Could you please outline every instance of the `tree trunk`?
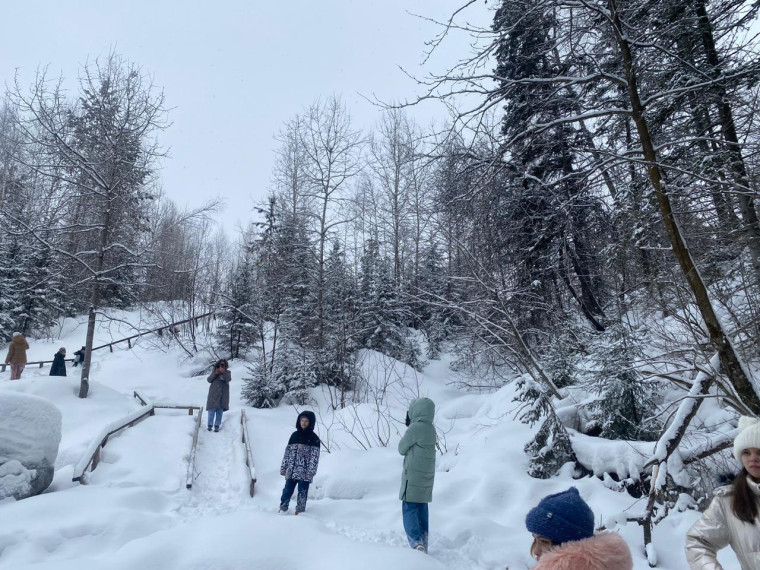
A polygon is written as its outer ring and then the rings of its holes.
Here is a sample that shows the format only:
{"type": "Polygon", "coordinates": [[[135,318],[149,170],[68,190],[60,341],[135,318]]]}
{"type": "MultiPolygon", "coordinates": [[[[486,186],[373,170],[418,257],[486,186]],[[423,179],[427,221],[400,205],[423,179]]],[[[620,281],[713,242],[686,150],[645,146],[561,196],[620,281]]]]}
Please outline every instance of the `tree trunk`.
{"type": "Polygon", "coordinates": [[[655,191],[662,220],[668,235],[674,254],[695,297],[695,301],[707,328],[711,342],[719,354],[723,370],[736,390],[743,403],[756,414],[760,415],[760,400],[730,339],[725,332],[711,302],[707,288],[692,257],[676,220],[657,160],[657,156],[644,113],[644,109],[638,90],[636,70],[630,45],[618,12],[616,0],[607,0],[617,41],[620,48],[628,89],[633,119],[637,129],[650,181],[655,191]]]}
{"type": "MultiPolygon", "coordinates": [[[[760,224],[755,206],[755,201],[753,193],[750,188],[750,183],[737,134],[732,111],[725,88],[719,82],[714,87],[723,137],[727,142],[731,169],[734,173],[739,190],[738,199],[743,221],[743,227],[751,257],[752,266],[755,272],[756,282],[760,286],[760,224]]],[[[705,7],[704,0],[696,0],[696,10],[699,21],[699,28],[708,62],[713,70],[711,75],[715,78],[719,77],[722,73],[716,47],[711,24],[705,7]]]]}
{"type": "Polygon", "coordinates": [[[99,283],[96,279],[93,284],[88,317],[88,324],[86,336],[85,351],[85,358],[82,364],[82,368],[80,384],[79,398],[87,398],[89,391],[89,377],[95,326],[96,324],[96,311],[99,301],[99,283]]]}

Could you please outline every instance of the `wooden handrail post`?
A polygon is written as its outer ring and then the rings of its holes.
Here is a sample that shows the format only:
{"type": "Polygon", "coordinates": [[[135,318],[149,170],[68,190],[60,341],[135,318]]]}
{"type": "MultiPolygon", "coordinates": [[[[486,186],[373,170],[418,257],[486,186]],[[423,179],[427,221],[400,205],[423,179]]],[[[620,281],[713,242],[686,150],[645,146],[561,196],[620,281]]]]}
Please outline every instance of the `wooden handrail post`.
{"type": "Polygon", "coordinates": [[[249,471],[250,482],[249,491],[250,496],[253,497],[256,480],[255,471],[253,463],[252,453],[250,447],[250,439],[247,434],[247,424],[245,410],[241,409],[241,420],[242,442],[244,446],[244,451],[246,456],[245,460],[249,471]]]}
{"type": "Polygon", "coordinates": [[[188,465],[186,480],[186,488],[191,490],[194,476],[196,452],[203,412],[203,407],[200,407],[198,417],[195,425],[188,465]]]}

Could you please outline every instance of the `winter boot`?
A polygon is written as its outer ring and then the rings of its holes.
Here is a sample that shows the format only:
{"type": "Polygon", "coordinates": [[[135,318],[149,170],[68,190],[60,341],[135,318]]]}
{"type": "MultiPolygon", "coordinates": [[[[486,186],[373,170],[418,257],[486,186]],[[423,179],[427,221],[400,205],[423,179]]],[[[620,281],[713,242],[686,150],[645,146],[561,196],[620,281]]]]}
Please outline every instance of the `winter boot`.
{"type": "Polygon", "coordinates": [[[212,427],[210,424],[208,427],[208,431],[212,431],[212,427]]]}
{"type": "Polygon", "coordinates": [[[215,432],[219,432],[220,428],[220,426],[215,426],[214,429],[215,432]]]}

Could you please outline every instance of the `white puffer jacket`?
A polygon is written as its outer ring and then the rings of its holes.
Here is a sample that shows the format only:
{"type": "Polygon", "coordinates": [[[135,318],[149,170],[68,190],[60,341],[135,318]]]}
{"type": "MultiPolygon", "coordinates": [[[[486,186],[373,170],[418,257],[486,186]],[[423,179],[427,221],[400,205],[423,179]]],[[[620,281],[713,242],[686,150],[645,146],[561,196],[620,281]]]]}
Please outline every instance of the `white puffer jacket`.
{"type": "MultiPolygon", "coordinates": [[[[695,523],[687,534],[685,548],[687,560],[691,570],[723,570],[716,556],[718,550],[730,545],[740,562],[742,570],[760,570],[760,518],[756,518],[753,524],[740,521],[734,514],[731,507],[731,486],[716,489],[714,499],[699,521],[695,523]]],[[[755,495],[760,501],[760,485],[748,479],[750,487],[755,495]]]]}

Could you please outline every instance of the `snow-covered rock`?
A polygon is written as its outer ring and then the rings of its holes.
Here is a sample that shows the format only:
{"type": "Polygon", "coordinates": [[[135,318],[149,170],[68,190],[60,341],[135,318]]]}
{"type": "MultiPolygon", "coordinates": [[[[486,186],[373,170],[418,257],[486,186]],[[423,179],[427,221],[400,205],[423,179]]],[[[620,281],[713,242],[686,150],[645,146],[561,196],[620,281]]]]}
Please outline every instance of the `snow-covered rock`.
{"type": "Polygon", "coordinates": [[[20,499],[39,494],[47,488],[53,480],[54,468],[62,433],[62,415],[56,406],[48,400],[35,396],[8,391],[3,391],[0,395],[0,500],[9,497],[20,499]]]}

